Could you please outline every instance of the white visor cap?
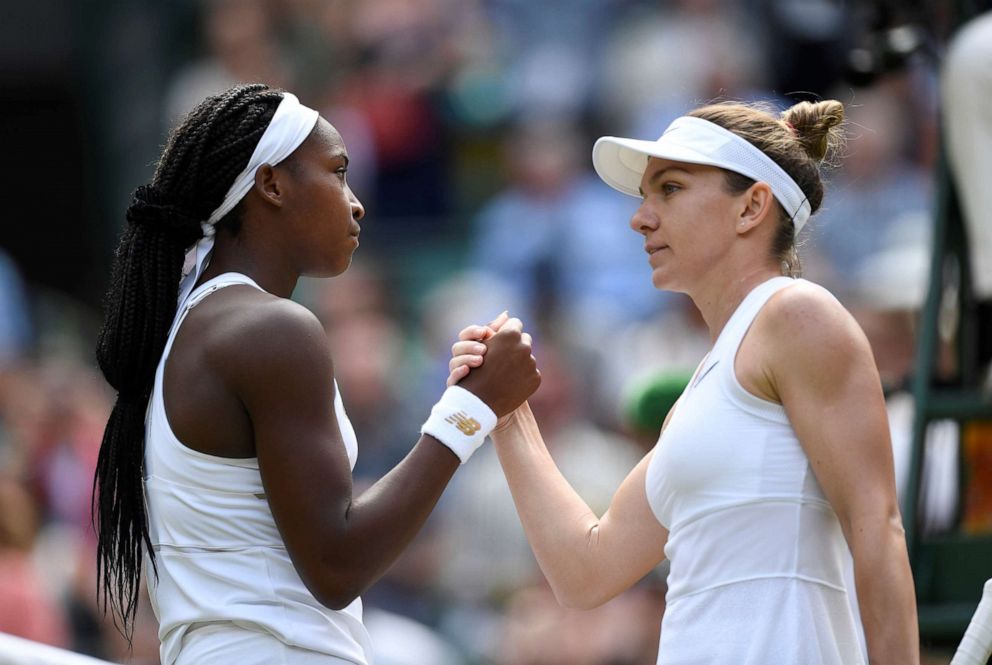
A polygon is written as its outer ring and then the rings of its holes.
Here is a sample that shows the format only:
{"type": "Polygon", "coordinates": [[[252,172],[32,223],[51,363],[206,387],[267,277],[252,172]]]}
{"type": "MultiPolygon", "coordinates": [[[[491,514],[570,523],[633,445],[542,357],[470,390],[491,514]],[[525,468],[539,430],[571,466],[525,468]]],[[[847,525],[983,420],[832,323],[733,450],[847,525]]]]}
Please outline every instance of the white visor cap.
{"type": "Polygon", "coordinates": [[[768,184],[776,198],[790,216],[797,234],[812,214],[810,204],[798,185],[785,171],[762,151],[746,140],[716,124],[700,118],[682,116],[673,121],[657,141],[640,140],[608,136],[598,139],[593,148],[593,163],[596,171],[603,181],[618,191],[639,198],[641,180],[650,156],[681,162],[719,167],[768,184]]]}

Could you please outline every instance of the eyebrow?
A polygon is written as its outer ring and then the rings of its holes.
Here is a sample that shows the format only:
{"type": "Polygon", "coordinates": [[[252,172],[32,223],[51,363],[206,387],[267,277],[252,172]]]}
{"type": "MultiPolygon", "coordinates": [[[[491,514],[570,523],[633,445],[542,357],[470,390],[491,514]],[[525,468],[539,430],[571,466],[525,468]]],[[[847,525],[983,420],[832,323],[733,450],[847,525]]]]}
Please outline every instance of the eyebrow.
{"type": "Polygon", "coordinates": [[[349,162],[349,158],[346,152],[342,149],[332,150],[328,158],[332,160],[339,159],[343,159],[347,167],[349,162]]]}
{"type": "MultiPolygon", "coordinates": [[[[668,166],[654,173],[649,179],[648,184],[652,185],[662,178],[667,173],[671,171],[678,171],[688,175],[692,175],[689,171],[683,168],[676,166],[668,166]]],[[[644,196],[643,189],[639,185],[638,191],[643,198],[644,196]]]]}

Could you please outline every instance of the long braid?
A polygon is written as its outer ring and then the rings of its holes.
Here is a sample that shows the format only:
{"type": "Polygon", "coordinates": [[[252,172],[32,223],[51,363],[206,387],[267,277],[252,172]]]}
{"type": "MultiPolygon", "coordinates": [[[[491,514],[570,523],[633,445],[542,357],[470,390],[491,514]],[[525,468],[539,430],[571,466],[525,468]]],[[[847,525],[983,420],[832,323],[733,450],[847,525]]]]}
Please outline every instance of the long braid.
{"type": "MultiPolygon", "coordinates": [[[[96,469],[91,508],[98,537],[97,566],[98,599],[111,606],[116,625],[130,642],[138,599],[144,545],[154,566],[143,499],[142,476],[146,413],[154,378],[177,308],[178,290],[185,251],[203,235],[200,224],[221,202],[235,177],[245,166],[283,96],[281,92],[260,84],[236,87],[202,102],[171,135],[160,159],[151,185],[139,187],[127,211],[127,222],[114,257],[110,286],[105,299],[105,321],[96,346],[98,364],[106,379],[119,393],[105,430],[96,469]]],[[[236,233],[240,220],[240,206],[236,206],[218,225],[236,233]]]]}

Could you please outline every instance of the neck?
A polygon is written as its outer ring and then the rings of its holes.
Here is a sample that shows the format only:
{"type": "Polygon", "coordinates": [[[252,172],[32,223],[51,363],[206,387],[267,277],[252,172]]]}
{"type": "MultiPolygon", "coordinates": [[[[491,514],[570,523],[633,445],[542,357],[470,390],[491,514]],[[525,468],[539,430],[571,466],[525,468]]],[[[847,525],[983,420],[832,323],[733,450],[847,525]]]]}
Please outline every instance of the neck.
{"type": "MultiPolygon", "coordinates": [[[[288,299],[295,290],[300,274],[287,265],[282,265],[272,253],[256,251],[257,243],[242,242],[240,236],[234,237],[227,233],[222,232],[217,234],[210,264],[198,282],[200,284],[224,273],[235,272],[243,274],[251,278],[263,289],[269,293],[288,299]]],[[[242,228],[241,234],[245,233],[247,229],[242,228]]]]}
{"type": "Polygon", "coordinates": [[[733,277],[722,276],[722,279],[715,279],[688,293],[701,314],[709,330],[711,342],[715,342],[729,319],[746,296],[757,286],[771,278],[781,276],[780,271],[770,266],[761,266],[733,273],[733,277]]]}

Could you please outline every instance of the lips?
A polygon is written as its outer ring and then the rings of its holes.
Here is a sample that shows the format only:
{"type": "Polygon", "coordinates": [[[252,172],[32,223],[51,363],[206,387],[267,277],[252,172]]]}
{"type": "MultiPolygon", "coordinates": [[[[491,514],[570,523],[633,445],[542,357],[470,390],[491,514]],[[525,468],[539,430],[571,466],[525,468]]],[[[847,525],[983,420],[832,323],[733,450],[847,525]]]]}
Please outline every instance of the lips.
{"type": "Polygon", "coordinates": [[[645,245],[644,249],[647,254],[652,255],[663,249],[665,249],[669,246],[665,245],[645,245]]]}

